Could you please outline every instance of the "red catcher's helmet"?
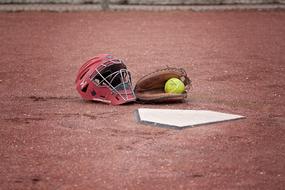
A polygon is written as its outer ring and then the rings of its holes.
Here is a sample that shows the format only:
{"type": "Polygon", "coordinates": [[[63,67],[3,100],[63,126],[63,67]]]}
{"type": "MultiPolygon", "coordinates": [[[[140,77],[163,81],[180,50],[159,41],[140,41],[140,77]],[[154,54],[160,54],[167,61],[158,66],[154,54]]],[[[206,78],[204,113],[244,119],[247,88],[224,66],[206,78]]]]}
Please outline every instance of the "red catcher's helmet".
{"type": "Polygon", "coordinates": [[[118,59],[114,59],[111,55],[107,54],[100,54],[83,64],[79,70],[76,80],[76,88],[79,93],[83,99],[87,100],[102,101],[100,102],[110,103],[113,105],[118,105],[133,101],[135,101],[136,98],[133,90],[130,72],[127,70],[126,66],[122,60],[118,59]]]}

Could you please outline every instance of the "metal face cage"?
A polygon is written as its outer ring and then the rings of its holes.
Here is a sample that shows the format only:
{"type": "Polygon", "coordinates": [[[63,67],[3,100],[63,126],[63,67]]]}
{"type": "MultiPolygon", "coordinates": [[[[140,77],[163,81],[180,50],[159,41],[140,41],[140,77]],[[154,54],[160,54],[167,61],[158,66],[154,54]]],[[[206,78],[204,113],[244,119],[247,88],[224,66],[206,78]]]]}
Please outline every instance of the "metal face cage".
{"type": "Polygon", "coordinates": [[[91,77],[91,79],[96,85],[101,86],[105,86],[109,87],[112,92],[112,93],[117,94],[125,101],[131,100],[130,97],[135,97],[135,94],[133,90],[132,85],[131,75],[129,71],[126,68],[122,60],[116,60],[111,60],[101,65],[91,77]]]}

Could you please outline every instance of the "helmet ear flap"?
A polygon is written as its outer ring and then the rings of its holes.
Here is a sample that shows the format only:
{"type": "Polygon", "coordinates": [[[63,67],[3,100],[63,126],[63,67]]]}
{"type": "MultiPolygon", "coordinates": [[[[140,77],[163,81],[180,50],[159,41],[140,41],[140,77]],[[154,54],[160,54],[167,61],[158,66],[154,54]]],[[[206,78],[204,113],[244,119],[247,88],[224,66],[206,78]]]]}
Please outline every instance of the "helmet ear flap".
{"type": "Polygon", "coordinates": [[[82,92],[87,92],[87,91],[89,84],[87,82],[86,85],[82,88],[81,89],[82,92]]]}

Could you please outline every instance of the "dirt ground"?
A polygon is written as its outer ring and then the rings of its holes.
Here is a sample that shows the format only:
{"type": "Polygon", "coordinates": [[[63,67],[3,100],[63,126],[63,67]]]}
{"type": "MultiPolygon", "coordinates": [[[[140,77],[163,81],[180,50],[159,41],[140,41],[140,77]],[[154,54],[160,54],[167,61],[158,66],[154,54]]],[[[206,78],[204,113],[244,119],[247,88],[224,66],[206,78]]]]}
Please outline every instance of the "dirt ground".
{"type": "Polygon", "coordinates": [[[186,11],[150,12],[121,11],[117,12],[73,12],[67,13],[33,12],[0,13],[0,138],[0,189],[67,189],[156,189],[269,189],[280,190],[285,188],[285,20],[285,11],[222,11],[196,12],[186,11]],[[184,103],[151,105],[132,104],[121,106],[114,106],[82,100],[76,92],[74,82],[78,69],[85,61],[100,53],[111,53],[115,56],[124,60],[132,74],[134,83],[144,74],[167,65],[185,68],[193,83],[193,89],[184,103]],[[205,109],[243,115],[248,118],[236,121],[219,123],[181,130],[155,127],[137,123],[134,116],[134,111],[141,107],[149,108],[205,109]]]}

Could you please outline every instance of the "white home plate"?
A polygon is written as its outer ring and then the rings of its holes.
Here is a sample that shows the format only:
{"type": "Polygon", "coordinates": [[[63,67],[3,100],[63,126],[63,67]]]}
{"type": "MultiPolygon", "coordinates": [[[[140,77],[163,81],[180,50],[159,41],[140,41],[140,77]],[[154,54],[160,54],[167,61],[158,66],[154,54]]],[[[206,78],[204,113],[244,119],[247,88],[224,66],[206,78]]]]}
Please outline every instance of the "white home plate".
{"type": "Polygon", "coordinates": [[[153,109],[141,108],[137,110],[136,109],[137,116],[139,121],[147,123],[151,123],[157,125],[173,127],[181,128],[186,127],[192,127],[198,125],[214,123],[219,122],[245,118],[244,116],[237,115],[218,112],[206,110],[186,110],[164,109],[153,109]]]}

